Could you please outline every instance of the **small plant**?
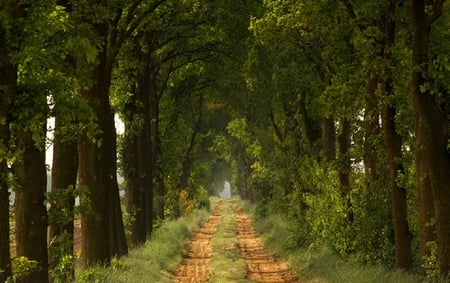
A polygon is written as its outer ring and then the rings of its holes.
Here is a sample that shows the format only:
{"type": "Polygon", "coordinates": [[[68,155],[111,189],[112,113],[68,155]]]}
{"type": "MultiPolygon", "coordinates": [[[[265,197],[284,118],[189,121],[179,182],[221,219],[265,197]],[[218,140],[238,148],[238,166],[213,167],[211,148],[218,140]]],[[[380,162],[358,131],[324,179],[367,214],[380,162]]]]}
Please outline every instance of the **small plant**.
{"type": "Polygon", "coordinates": [[[117,257],[113,257],[111,260],[111,268],[115,270],[119,270],[123,268],[123,266],[119,258],[117,257]]]}
{"type": "Polygon", "coordinates": [[[438,281],[440,277],[439,262],[438,263],[437,252],[437,245],[435,241],[431,241],[426,244],[426,246],[429,251],[429,256],[425,257],[424,258],[424,262],[422,265],[426,275],[426,278],[431,281],[438,281]]]}
{"type": "Polygon", "coordinates": [[[75,258],[71,255],[63,255],[59,260],[58,264],[55,268],[50,271],[50,274],[52,278],[54,283],[73,282],[74,280],[74,266],[75,258]]]}
{"type": "Polygon", "coordinates": [[[20,256],[12,259],[12,270],[13,276],[12,281],[10,279],[9,282],[14,282],[15,282],[17,278],[23,277],[28,275],[32,272],[38,270],[39,270],[39,264],[36,260],[31,260],[24,256],[20,256]]]}
{"type": "Polygon", "coordinates": [[[76,282],[79,283],[95,283],[106,282],[106,274],[102,268],[100,267],[93,267],[85,270],[78,276],[76,282]]]}
{"type": "Polygon", "coordinates": [[[201,186],[197,189],[196,193],[195,197],[194,197],[196,201],[196,208],[202,209],[203,208],[209,211],[210,209],[210,201],[209,197],[208,192],[203,186],[201,186]]]}
{"type": "Polygon", "coordinates": [[[184,216],[191,214],[194,211],[195,207],[195,206],[192,200],[189,200],[188,195],[188,191],[186,190],[182,190],[179,194],[179,204],[181,215],[184,216]]]}

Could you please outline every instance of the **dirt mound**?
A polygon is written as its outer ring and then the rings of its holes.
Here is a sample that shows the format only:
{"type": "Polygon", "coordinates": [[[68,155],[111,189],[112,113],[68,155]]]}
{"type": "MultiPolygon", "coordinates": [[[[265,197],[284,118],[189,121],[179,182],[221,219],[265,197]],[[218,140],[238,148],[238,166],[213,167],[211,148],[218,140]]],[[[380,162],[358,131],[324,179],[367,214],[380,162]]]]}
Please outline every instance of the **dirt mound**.
{"type": "Polygon", "coordinates": [[[212,216],[208,220],[192,237],[187,246],[187,254],[186,254],[182,264],[175,269],[174,274],[174,281],[178,283],[196,283],[205,282],[209,279],[211,272],[208,264],[213,252],[211,244],[211,239],[217,228],[217,226],[221,220],[220,204],[214,208],[212,216]]]}
{"type": "Polygon", "coordinates": [[[252,219],[240,209],[236,205],[232,204],[231,206],[234,212],[238,222],[237,237],[238,246],[241,251],[242,257],[247,261],[247,278],[253,281],[263,283],[282,283],[280,282],[298,283],[299,281],[287,263],[279,261],[273,256],[269,254],[265,251],[263,243],[261,239],[257,237],[253,226],[252,219]]]}

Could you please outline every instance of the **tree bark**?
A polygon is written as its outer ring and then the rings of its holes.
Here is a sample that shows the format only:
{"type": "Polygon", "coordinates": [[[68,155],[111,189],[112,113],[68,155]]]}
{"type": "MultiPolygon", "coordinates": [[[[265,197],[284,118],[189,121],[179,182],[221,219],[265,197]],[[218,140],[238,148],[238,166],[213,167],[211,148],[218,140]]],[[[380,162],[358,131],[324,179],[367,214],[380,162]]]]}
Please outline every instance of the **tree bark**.
{"type": "Polygon", "coordinates": [[[369,74],[366,87],[366,105],[364,115],[364,123],[365,127],[364,134],[364,156],[363,160],[365,173],[366,196],[370,195],[378,178],[378,174],[377,165],[378,159],[376,147],[377,140],[380,133],[379,116],[379,109],[377,103],[376,91],[377,91],[379,79],[376,75],[369,74]]]}
{"type": "Polygon", "coordinates": [[[327,161],[327,162],[331,162],[335,160],[336,158],[336,135],[334,121],[334,117],[327,117],[329,118],[324,118],[323,123],[323,134],[322,132],[324,143],[324,147],[325,157],[327,161]]]}
{"type": "MultiPolygon", "coordinates": [[[[74,219],[74,211],[75,197],[74,192],[76,185],[78,166],[78,162],[77,143],[73,136],[69,137],[58,134],[59,128],[65,125],[61,123],[61,118],[59,115],[55,117],[55,135],[53,145],[53,157],[51,183],[51,191],[54,196],[50,199],[49,218],[49,236],[50,240],[49,253],[49,265],[50,269],[55,268],[63,255],[73,255],[74,219]]],[[[71,275],[75,276],[73,270],[71,275]]]]}
{"type": "MultiPolygon", "coordinates": [[[[79,167],[79,187],[87,190],[88,194],[80,200],[90,206],[91,211],[86,211],[81,214],[82,231],[82,241],[81,262],[85,267],[97,264],[108,264],[112,256],[125,254],[127,250],[124,233],[116,171],[116,135],[114,123],[114,115],[109,102],[109,90],[111,79],[112,59],[107,57],[106,43],[104,48],[98,56],[98,63],[93,72],[93,85],[89,88],[82,88],[81,94],[91,108],[95,117],[95,123],[99,130],[95,134],[84,132],[80,134],[78,141],[79,167]]],[[[106,35],[106,25],[98,26],[99,35],[106,35]]]]}
{"type": "MultiPolygon", "coordinates": [[[[10,233],[10,226],[9,222],[10,218],[9,211],[10,206],[9,195],[9,191],[11,188],[9,181],[11,171],[8,165],[8,156],[11,152],[10,143],[11,136],[10,125],[12,121],[11,114],[12,107],[16,97],[18,73],[18,65],[11,62],[11,55],[19,50],[19,46],[10,46],[8,35],[12,34],[20,40],[22,30],[15,30],[10,26],[1,25],[0,30],[0,271],[0,282],[4,282],[11,274],[10,233]]],[[[25,9],[20,4],[13,1],[3,1],[0,5],[0,9],[5,13],[4,17],[8,17],[13,21],[26,17],[25,9]]]]}
{"type": "Polygon", "coordinates": [[[79,165],[79,186],[86,191],[87,196],[83,194],[80,200],[81,204],[90,207],[90,211],[82,211],[81,216],[81,231],[82,237],[81,260],[82,264],[86,267],[96,264],[102,264],[109,263],[111,256],[109,248],[110,246],[109,227],[109,198],[107,164],[104,163],[105,157],[105,149],[104,138],[105,140],[104,128],[107,127],[106,115],[109,110],[109,103],[106,95],[109,87],[106,83],[106,74],[104,73],[105,65],[104,59],[99,59],[103,65],[96,66],[94,76],[94,85],[89,89],[82,90],[82,96],[88,103],[95,115],[95,119],[96,125],[101,132],[90,138],[88,132],[82,132],[79,137],[78,143],[79,165]]]}
{"type": "Polygon", "coordinates": [[[143,153],[138,151],[137,140],[142,130],[136,129],[135,120],[134,122],[135,115],[138,115],[136,93],[134,97],[127,106],[125,110],[125,138],[123,148],[123,156],[125,180],[126,184],[125,197],[125,204],[127,213],[132,217],[132,219],[129,225],[131,245],[136,246],[142,245],[146,239],[145,209],[144,194],[141,189],[139,180],[138,155],[143,153]]]}
{"type": "Polygon", "coordinates": [[[117,136],[114,118],[114,114],[108,103],[109,109],[109,115],[106,116],[108,125],[104,128],[105,136],[105,150],[103,162],[106,162],[107,172],[108,172],[107,179],[109,202],[108,208],[109,208],[108,216],[110,217],[109,225],[110,225],[109,233],[110,241],[110,252],[111,256],[122,256],[127,255],[128,251],[123,220],[119,188],[117,178],[117,136]]]}
{"type": "MultiPolygon", "coordinates": [[[[395,247],[395,265],[397,269],[406,270],[411,270],[413,261],[412,248],[412,235],[409,228],[407,208],[407,195],[406,188],[399,185],[398,178],[399,174],[405,174],[404,169],[401,163],[402,157],[402,137],[396,130],[395,122],[396,114],[396,108],[392,101],[390,103],[390,98],[394,96],[392,75],[388,70],[385,79],[381,81],[385,99],[382,106],[382,127],[388,162],[390,178],[389,181],[392,198],[392,212],[394,229],[395,247]]],[[[393,16],[395,12],[395,5],[394,1],[390,1],[385,14],[383,23],[384,35],[383,58],[387,64],[392,59],[392,55],[390,51],[395,41],[395,24],[393,16]]]]}
{"type": "Polygon", "coordinates": [[[300,94],[299,96],[299,100],[298,111],[300,112],[302,119],[302,125],[304,129],[308,143],[309,151],[312,152],[314,151],[314,147],[316,143],[320,138],[321,134],[320,123],[316,123],[318,122],[310,117],[312,116],[308,113],[306,102],[306,98],[304,94],[300,94]]]}
{"type": "Polygon", "coordinates": [[[353,214],[351,201],[350,196],[350,174],[351,170],[350,149],[350,122],[348,118],[345,117],[340,119],[340,131],[338,137],[337,136],[339,154],[338,165],[338,179],[341,193],[341,197],[346,207],[347,211],[347,220],[349,223],[353,222],[354,217],[353,214]]]}
{"type": "MultiPolygon", "coordinates": [[[[77,184],[78,164],[77,139],[77,132],[75,129],[78,125],[78,121],[72,118],[67,118],[64,107],[62,105],[63,101],[57,101],[55,107],[55,127],[53,145],[53,150],[51,180],[51,193],[53,197],[49,199],[49,266],[50,270],[55,269],[60,262],[62,255],[74,255],[74,220],[75,192],[77,184]]],[[[70,0],[61,0],[57,3],[63,6],[66,12],[71,13],[73,9],[72,4],[70,0]]],[[[76,67],[74,58],[69,56],[66,61],[72,70],[76,67]]],[[[70,271],[70,278],[74,281],[75,275],[74,265],[70,271]]],[[[58,100],[56,96],[54,100],[58,100]]]]}
{"type": "Polygon", "coordinates": [[[146,200],[149,196],[148,190],[152,190],[151,177],[151,155],[150,128],[150,87],[148,81],[150,74],[150,64],[143,52],[139,51],[144,66],[138,76],[134,99],[130,103],[130,108],[125,112],[129,112],[126,133],[126,137],[129,141],[126,147],[127,151],[123,153],[129,163],[125,164],[129,171],[126,175],[127,181],[127,185],[126,198],[127,212],[134,216],[130,226],[131,237],[130,238],[132,244],[136,246],[144,243],[149,233],[148,225],[152,225],[152,214],[149,210],[148,205],[152,206],[152,201],[146,200]],[[133,120],[136,118],[142,122],[140,125],[133,120]]]}
{"type": "MultiPolygon", "coordinates": [[[[159,163],[161,146],[159,125],[160,119],[159,115],[160,105],[160,99],[161,97],[158,88],[157,75],[158,71],[153,61],[149,58],[146,59],[150,61],[149,64],[150,71],[148,79],[149,86],[146,103],[148,103],[148,109],[146,112],[146,118],[149,123],[148,126],[149,128],[147,133],[148,137],[147,141],[150,145],[149,160],[150,175],[149,176],[149,186],[146,192],[146,198],[147,203],[146,208],[148,236],[153,232],[154,196],[154,191],[156,187],[156,182],[158,178],[160,168],[159,163]]],[[[156,191],[157,197],[157,204],[160,210],[164,211],[164,191],[160,190],[164,188],[160,186],[158,191],[156,191]]]]}
{"type": "Polygon", "coordinates": [[[390,176],[390,185],[392,197],[392,209],[394,229],[395,243],[396,269],[408,270],[412,268],[412,235],[410,231],[407,216],[407,196],[406,189],[400,186],[398,182],[398,175],[404,173],[404,169],[401,164],[402,154],[401,148],[402,140],[400,135],[396,132],[395,121],[395,115],[396,111],[394,107],[387,104],[383,105],[383,124],[384,140],[387,152],[390,176]]]}
{"type": "MultiPolygon", "coordinates": [[[[8,172],[8,168],[6,160],[6,157],[2,157],[2,161],[0,163],[0,230],[0,282],[5,282],[10,275],[11,277],[11,265],[10,242],[10,229],[9,222],[10,218],[9,211],[9,191],[8,172]]],[[[4,129],[0,129],[0,141],[8,136],[4,129]]],[[[0,145],[3,147],[5,144],[0,145]]]]}
{"type": "MultiPolygon", "coordinates": [[[[449,116],[442,107],[438,104],[430,90],[420,88],[429,80],[425,76],[423,68],[425,64],[429,62],[428,47],[429,37],[432,23],[441,16],[443,1],[435,1],[427,5],[424,1],[412,0],[412,9],[413,38],[412,53],[412,68],[411,95],[413,103],[415,131],[416,138],[415,155],[417,184],[420,197],[432,195],[434,202],[439,265],[442,278],[446,278],[450,273],[450,193],[449,189],[450,179],[450,153],[447,148],[450,135],[449,130],[449,116]],[[431,192],[425,183],[428,178],[431,192]]],[[[448,93],[444,93],[443,97],[448,99],[448,93]]],[[[419,211],[421,215],[427,211],[419,211]]],[[[420,227],[422,231],[425,227],[420,227]]]]}
{"type": "Polygon", "coordinates": [[[10,124],[11,120],[10,115],[11,108],[15,95],[17,83],[17,66],[10,63],[8,48],[6,45],[6,38],[3,30],[0,30],[0,117],[0,132],[0,270],[4,271],[0,273],[0,282],[5,282],[8,277],[11,276],[11,266],[10,243],[9,233],[10,229],[9,222],[9,193],[10,185],[8,181],[9,170],[7,160],[9,151],[10,131],[10,124]]]}
{"type": "MultiPolygon", "coordinates": [[[[26,129],[16,131],[16,148],[19,155],[18,161],[14,165],[14,171],[17,181],[17,185],[15,189],[15,222],[16,244],[16,253],[18,257],[23,256],[38,262],[38,270],[33,270],[28,274],[17,279],[16,282],[28,282],[45,283],[49,281],[48,274],[47,231],[47,211],[44,203],[45,199],[47,179],[45,160],[45,147],[42,143],[40,148],[36,147],[36,141],[33,139],[31,131],[26,129]]],[[[43,131],[45,137],[45,127],[43,131]]]]}

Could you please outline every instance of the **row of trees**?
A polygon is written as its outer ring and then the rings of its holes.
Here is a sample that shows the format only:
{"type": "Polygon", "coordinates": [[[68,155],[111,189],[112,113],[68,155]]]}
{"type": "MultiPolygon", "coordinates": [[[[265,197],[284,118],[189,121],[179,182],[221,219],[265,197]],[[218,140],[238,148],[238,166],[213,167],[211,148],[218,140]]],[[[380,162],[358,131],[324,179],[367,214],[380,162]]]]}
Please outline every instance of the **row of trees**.
{"type": "Polygon", "coordinates": [[[196,206],[209,206],[207,187],[219,182],[227,170],[217,153],[206,151],[213,143],[215,133],[224,127],[229,116],[218,98],[227,84],[226,73],[233,74],[243,57],[242,35],[247,34],[248,19],[256,6],[251,3],[194,0],[182,1],[161,0],[99,1],[5,1],[0,3],[0,128],[0,282],[12,277],[17,282],[47,282],[51,280],[73,280],[74,249],[73,244],[75,217],[79,215],[81,223],[81,265],[87,267],[98,264],[109,264],[112,257],[127,254],[129,245],[137,246],[146,241],[156,223],[168,216],[177,217],[196,206]],[[50,142],[53,146],[53,158],[51,170],[51,191],[47,193],[47,170],[45,152],[50,142]],[[126,222],[124,221],[117,175],[118,171],[124,178],[126,222]],[[125,133],[117,138],[115,118],[120,116],[125,126],[125,133]],[[25,259],[31,271],[20,274],[14,263],[25,259]],[[11,263],[10,224],[14,226],[15,259],[11,263]],[[55,118],[55,128],[46,129],[49,116],[55,118]],[[10,192],[14,190],[14,211],[10,211],[10,192]],[[48,130],[54,135],[51,141],[46,140],[48,130]],[[77,197],[81,205],[74,205],[77,197]]]}
{"type": "Polygon", "coordinates": [[[450,271],[448,179],[450,175],[449,130],[449,5],[443,1],[389,0],[262,1],[151,0],[103,1],[4,1],[0,5],[0,186],[0,282],[12,275],[10,247],[10,191],[14,189],[14,217],[16,256],[36,261],[39,267],[16,281],[48,282],[50,269],[54,279],[64,263],[69,267],[64,280],[73,277],[73,231],[75,214],[80,214],[82,239],[81,264],[86,267],[99,263],[109,263],[112,257],[126,254],[129,245],[140,246],[151,233],[155,224],[167,216],[176,217],[198,206],[206,206],[214,185],[231,176],[234,189],[243,197],[256,202],[258,216],[279,213],[293,221],[292,241],[285,246],[309,245],[318,239],[327,241],[339,254],[355,256],[365,262],[392,265],[404,270],[421,269],[429,276],[446,277],[450,271]],[[47,117],[55,117],[51,192],[46,194],[45,148],[47,117]],[[123,203],[127,217],[123,218],[117,171],[125,178],[123,203]],[[118,115],[125,125],[125,133],[117,138],[114,122],[118,115]],[[75,197],[80,197],[80,205],[75,207],[75,197]]]}
{"type": "Polygon", "coordinates": [[[310,243],[314,238],[325,239],[342,255],[353,255],[369,263],[395,264],[396,268],[406,270],[421,268],[427,275],[447,278],[450,272],[449,186],[450,182],[450,102],[448,77],[450,73],[448,51],[450,6],[442,1],[399,0],[357,1],[264,1],[264,15],[251,19],[252,43],[243,70],[248,96],[242,96],[232,107],[240,112],[227,127],[228,134],[218,139],[224,158],[230,161],[238,178],[234,182],[242,196],[257,201],[259,215],[277,212],[292,218],[298,225],[294,232],[295,246],[310,243]]]}

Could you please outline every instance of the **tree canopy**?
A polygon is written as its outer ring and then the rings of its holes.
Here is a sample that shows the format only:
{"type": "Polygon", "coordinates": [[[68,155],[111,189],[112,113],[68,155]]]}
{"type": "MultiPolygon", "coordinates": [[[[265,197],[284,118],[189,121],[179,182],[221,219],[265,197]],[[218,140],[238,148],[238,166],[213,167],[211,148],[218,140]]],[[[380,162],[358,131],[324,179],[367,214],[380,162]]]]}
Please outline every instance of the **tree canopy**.
{"type": "Polygon", "coordinates": [[[380,264],[411,272],[418,270],[429,279],[447,278],[450,273],[450,118],[449,77],[450,7],[447,1],[388,0],[260,1],[253,0],[239,1],[194,0],[14,1],[5,0],[0,2],[0,282],[12,278],[18,282],[47,282],[51,279],[74,280],[74,222],[81,221],[81,262],[83,267],[110,263],[113,257],[125,255],[130,247],[142,245],[164,218],[175,218],[209,205],[209,196],[218,194],[225,181],[232,183],[232,193],[256,204],[256,216],[262,218],[271,213],[281,215],[292,223],[292,246],[307,246],[325,242],[343,257],[351,256],[366,264],[380,264]],[[16,261],[25,258],[30,266],[37,265],[26,274],[14,269],[16,261]],[[46,167],[45,150],[53,144],[53,167],[46,167]],[[118,117],[124,125],[124,133],[117,134],[115,126],[118,117]],[[51,191],[47,192],[47,174],[51,174],[51,191]],[[47,119],[55,119],[55,128],[47,127],[47,119]],[[10,236],[14,236],[14,250],[10,244],[10,236]]]}

